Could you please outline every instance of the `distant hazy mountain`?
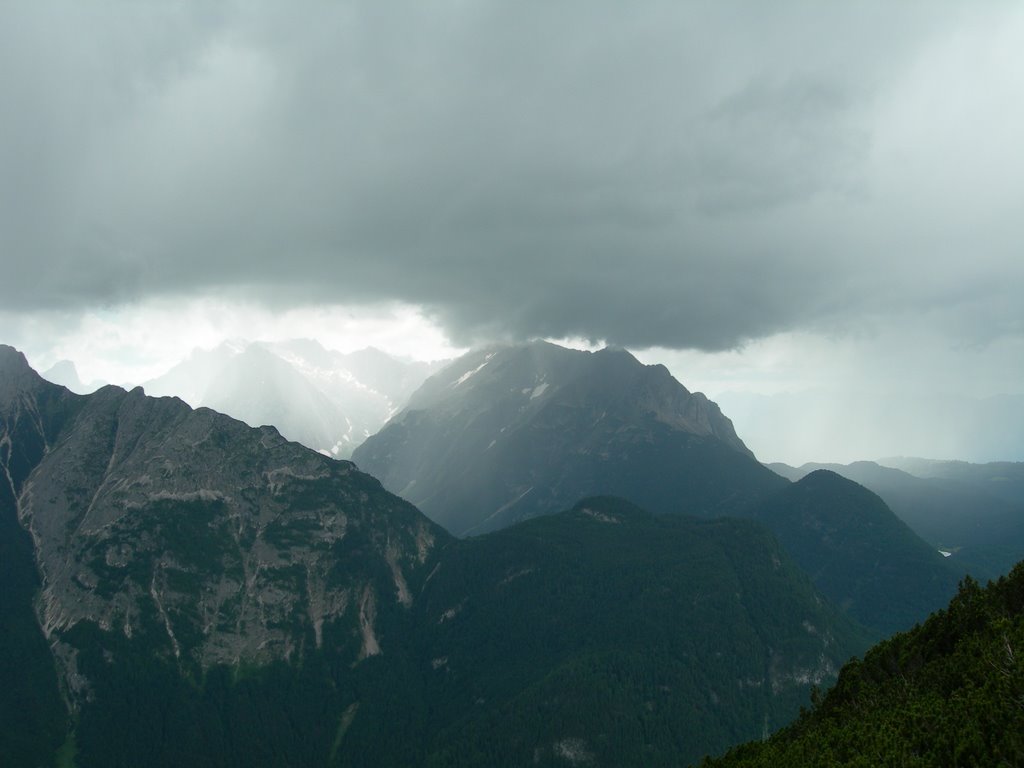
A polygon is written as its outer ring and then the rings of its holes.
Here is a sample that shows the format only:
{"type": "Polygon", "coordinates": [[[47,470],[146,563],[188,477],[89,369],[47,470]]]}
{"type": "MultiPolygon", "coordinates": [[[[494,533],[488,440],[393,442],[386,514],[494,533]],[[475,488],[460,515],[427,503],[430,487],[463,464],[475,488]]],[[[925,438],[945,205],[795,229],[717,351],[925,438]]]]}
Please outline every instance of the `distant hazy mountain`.
{"type": "Polygon", "coordinates": [[[1024,395],[1003,395],[984,398],[974,398],[936,393],[928,395],[888,393],[883,396],[864,391],[848,392],[841,397],[814,391],[769,395],[722,391],[715,399],[731,418],[749,446],[762,458],[792,463],[825,456],[847,462],[869,457],[900,455],[954,458],[974,462],[986,462],[1024,457],[1024,395]]]}
{"type": "Polygon", "coordinates": [[[352,454],[358,465],[457,535],[477,534],[569,507],[577,499],[588,494],[609,494],[627,498],[655,513],[674,512],[707,516],[739,512],[787,483],[756,461],[719,408],[700,393],[691,394],[660,365],[645,366],[624,350],[607,349],[594,353],[568,349],[544,342],[497,346],[470,352],[424,382],[403,411],[352,454]]]}
{"type": "Polygon", "coordinates": [[[81,381],[74,363],[69,360],[60,360],[41,374],[44,379],[53,383],[61,385],[78,394],[85,394],[90,393],[105,385],[105,382],[95,381],[86,384],[81,381]]]}
{"type": "Polygon", "coordinates": [[[816,470],[766,500],[753,511],[753,517],[766,525],[822,592],[861,623],[886,634],[907,629],[943,605],[954,593],[963,570],[954,566],[899,519],[881,498],[861,485],[828,470],[816,470]]]}
{"type": "Polygon", "coordinates": [[[817,469],[828,469],[865,486],[880,496],[896,515],[932,546],[948,554],[950,563],[978,578],[987,579],[1006,573],[1017,562],[1024,558],[1024,464],[1004,464],[974,465],[961,462],[935,462],[919,459],[884,459],[930,475],[917,476],[895,468],[865,461],[845,465],[833,464],[806,464],[798,468],[782,464],[770,464],[770,469],[795,481],[817,469]]]}
{"type": "Polygon", "coordinates": [[[336,457],[345,458],[370,434],[378,430],[404,402],[410,392],[441,364],[401,361],[373,348],[347,354],[325,349],[315,340],[296,340],[279,343],[227,342],[212,350],[195,350],[190,357],[162,376],[143,384],[148,394],[178,396],[195,407],[206,406],[241,419],[252,426],[273,425],[287,438],[336,457]]]}
{"type": "Polygon", "coordinates": [[[443,367],[448,361],[425,362],[400,359],[376,348],[369,347],[349,353],[343,353],[327,350],[314,340],[299,339],[266,345],[270,350],[296,367],[312,380],[320,382],[324,390],[346,385],[356,390],[383,394],[390,403],[391,412],[397,411],[428,376],[443,367]]]}
{"type": "Polygon", "coordinates": [[[863,632],[824,599],[768,533],[752,521],[654,517],[619,499],[589,499],[570,510],[486,536],[457,541],[348,462],[337,461],[208,409],[111,386],[84,397],[38,378],[17,351],[0,345],[0,718],[0,754],[6,767],[73,763],[84,768],[118,765],[402,766],[635,765],[681,765],[787,722],[815,685],[829,685],[841,663],[865,646],[863,632]]]}
{"type": "Polygon", "coordinates": [[[899,457],[879,459],[880,464],[897,469],[921,478],[940,478],[964,483],[1016,505],[1024,506],[1024,462],[993,462],[980,464],[970,463],[966,461],[943,461],[917,458],[899,457]]]}

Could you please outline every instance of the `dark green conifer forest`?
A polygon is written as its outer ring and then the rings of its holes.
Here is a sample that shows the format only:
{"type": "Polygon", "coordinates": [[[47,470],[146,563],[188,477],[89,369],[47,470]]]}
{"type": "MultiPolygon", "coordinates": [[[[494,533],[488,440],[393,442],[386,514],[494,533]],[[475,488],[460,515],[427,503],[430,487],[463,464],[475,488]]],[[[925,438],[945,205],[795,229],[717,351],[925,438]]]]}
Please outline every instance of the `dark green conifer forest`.
{"type": "Polygon", "coordinates": [[[738,746],[722,759],[706,761],[706,768],[777,768],[781,766],[948,766],[1009,767],[1024,764],[1024,563],[1018,564],[1010,574],[983,588],[967,577],[947,609],[935,613],[923,625],[878,644],[861,659],[845,665],[835,686],[794,723],[765,742],[738,746]]]}

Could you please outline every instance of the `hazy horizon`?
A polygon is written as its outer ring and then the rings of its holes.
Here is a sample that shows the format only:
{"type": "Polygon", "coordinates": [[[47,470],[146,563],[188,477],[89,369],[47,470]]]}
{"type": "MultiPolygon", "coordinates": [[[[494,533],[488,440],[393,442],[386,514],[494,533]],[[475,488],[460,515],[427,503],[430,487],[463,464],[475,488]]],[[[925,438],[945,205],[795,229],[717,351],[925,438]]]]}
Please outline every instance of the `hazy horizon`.
{"type": "MultiPolygon", "coordinates": [[[[973,397],[936,392],[925,398],[912,391],[882,395],[863,390],[855,394],[810,388],[797,391],[774,391],[768,394],[737,390],[700,387],[671,372],[690,391],[701,391],[717,403],[734,424],[740,437],[763,463],[782,462],[796,467],[806,463],[847,463],[901,456],[980,463],[1024,460],[1024,396],[1004,395],[973,397]]],[[[145,384],[201,351],[208,352],[225,345],[241,350],[250,342],[270,343],[268,339],[248,340],[224,339],[220,344],[196,350],[153,376],[122,381],[98,380],[127,387],[145,384]]],[[[89,391],[96,382],[82,376],[77,363],[72,360],[84,387],[75,391],[89,391]]],[[[598,348],[576,340],[552,340],[556,343],[588,349],[598,348]]],[[[660,363],[649,350],[637,355],[646,364],[660,363]]],[[[191,402],[186,393],[161,391],[149,394],[176,394],[191,402]]],[[[38,372],[45,375],[48,366],[36,365],[38,372]]],[[[335,350],[319,341],[327,350],[349,352],[358,349],[335,350]]],[[[454,357],[462,350],[452,350],[454,357]]]]}

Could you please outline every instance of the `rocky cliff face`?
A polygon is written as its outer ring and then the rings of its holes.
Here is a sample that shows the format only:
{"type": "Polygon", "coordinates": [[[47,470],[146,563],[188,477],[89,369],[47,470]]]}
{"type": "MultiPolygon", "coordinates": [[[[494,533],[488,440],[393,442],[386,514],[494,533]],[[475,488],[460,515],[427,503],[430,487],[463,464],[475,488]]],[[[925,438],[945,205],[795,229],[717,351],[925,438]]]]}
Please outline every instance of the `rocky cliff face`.
{"type": "Polygon", "coordinates": [[[351,463],[334,461],[286,441],[272,428],[255,429],[207,409],[194,410],[176,398],[149,398],[141,391],[108,387],[83,398],[39,379],[15,350],[0,346],[0,459],[9,502],[13,501],[21,525],[31,533],[43,586],[36,603],[40,625],[60,660],[72,694],[87,694],[89,681],[76,676],[74,629],[85,622],[130,638],[137,632],[155,629],[163,637],[160,652],[187,667],[290,659],[308,644],[320,647],[329,634],[337,644],[350,645],[353,663],[386,649],[375,620],[381,609],[411,605],[417,586],[432,566],[436,548],[447,536],[409,505],[385,492],[377,481],[357,471],[351,463]]]}
{"type": "Polygon", "coordinates": [[[467,354],[427,380],[402,411],[352,456],[358,465],[457,535],[476,534],[501,528],[523,519],[567,508],[584,495],[611,494],[628,498],[653,511],[707,515],[738,511],[764,494],[785,485],[785,481],[758,464],[717,406],[700,393],[692,394],[662,366],[644,366],[626,351],[608,349],[593,354],[539,343],[494,347],[467,354]]]}

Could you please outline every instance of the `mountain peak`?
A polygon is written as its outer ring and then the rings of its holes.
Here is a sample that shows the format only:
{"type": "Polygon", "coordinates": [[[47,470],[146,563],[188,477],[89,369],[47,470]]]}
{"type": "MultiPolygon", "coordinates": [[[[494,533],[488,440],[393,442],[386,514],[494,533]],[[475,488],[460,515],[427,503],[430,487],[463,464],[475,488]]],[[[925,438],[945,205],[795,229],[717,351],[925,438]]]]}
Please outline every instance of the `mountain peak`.
{"type": "Polygon", "coordinates": [[[352,455],[356,462],[458,535],[483,533],[529,517],[561,511],[583,496],[602,494],[621,495],[654,511],[724,512],[723,503],[735,512],[763,490],[776,488],[781,479],[759,465],[716,405],[700,394],[692,394],[662,366],[646,366],[625,350],[610,348],[596,352],[571,349],[543,341],[488,346],[471,351],[429,378],[410,399],[408,406],[352,455]],[[664,475],[672,476],[672,492],[665,492],[664,475]]]}
{"type": "Polygon", "coordinates": [[[819,487],[831,485],[839,485],[848,484],[852,486],[861,487],[856,483],[840,475],[831,469],[820,468],[812,471],[799,480],[797,484],[806,487],[819,487]]]}
{"type": "Polygon", "coordinates": [[[73,361],[65,359],[57,362],[41,374],[43,378],[51,382],[64,386],[73,391],[79,392],[85,388],[80,378],[76,367],[73,361]]]}
{"type": "Polygon", "coordinates": [[[812,575],[818,588],[866,626],[886,633],[904,630],[943,603],[955,590],[958,576],[937,551],[922,540],[890,510],[883,500],[867,488],[828,469],[818,469],[780,491],[754,510],[754,517],[765,523],[802,567],[812,575]]]}
{"type": "Polygon", "coordinates": [[[158,608],[154,628],[169,657],[196,666],[287,658],[311,636],[319,648],[333,621],[342,634],[363,621],[364,656],[382,652],[373,632],[370,602],[383,609],[387,601],[411,605],[416,573],[425,575],[430,552],[444,534],[407,504],[383,492],[378,481],[354,471],[350,462],[334,461],[282,438],[273,428],[256,429],[207,408],[194,410],[178,399],[147,397],[142,388],[103,387],[92,395],[78,396],[41,379],[6,375],[21,356],[0,347],[0,389],[19,410],[11,417],[0,407],[0,437],[11,449],[0,453],[0,476],[7,475],[16,494],[30,473],[36,493],[19,500],[19,523],[32,534],[45,597],[40,620],[47,636],[60,636],[82,622],[96,621],[130,639],[139,630],[152,597],[158,608]],[[358,537],[368,570],[337,578],[331,570],[337,555],[331,544],[358,537]],[[223,620],[212,625],[208,617],[220,614],[223,620]]]}
{"type": "Polygon", "coordinates": [[[617,345],[608,345],[593,353],[600,355],[624,355],[634,359],[637,358],[624,347],[617,345]]]}
{"type": "Polygon", "coordinates": [[[22,371],[31,369],[25,355],[14,347],[4,344],[0,344],[0,371],[13,371],[17,370],[22,371]]]}
{"type": "Polygon", "coordinates": [[[9,402],[21,392],[33,389],[44,381],[29,364],[24,354],[20,351],[11,346],[0,344],[0,404],[9,402]]]}

